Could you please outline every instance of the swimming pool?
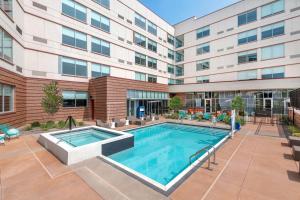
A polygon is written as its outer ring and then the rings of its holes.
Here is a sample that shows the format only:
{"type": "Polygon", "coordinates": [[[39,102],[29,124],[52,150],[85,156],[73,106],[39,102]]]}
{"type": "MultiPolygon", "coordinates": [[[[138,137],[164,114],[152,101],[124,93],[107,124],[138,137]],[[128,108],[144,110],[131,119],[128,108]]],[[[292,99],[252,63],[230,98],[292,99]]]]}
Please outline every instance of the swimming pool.
{"type": "Polygon", "coordinates": [[[75,147],[86,145],[92,143],[97,142],[111,138],[119,136],[119,135],[114,134],[101,130],[90,128],[92,129],[87,129],[69,132],[60,134],[52,135],[61,141],[63,141],[75,147]]]}
{"type": "MultiPolygon", "coordinates": [[[[203,127],[170,123],[162,123],[164,124],[155,125],[128,131],[130,133],[134,135],[134,147],[109,156],[109,158],[115,163],[122,164],[118,166],[122,166],[137,173],[148,180],[145,181],[150,181],[164,190],[169,188],[175,183],[171,183],[175,178],[189,167],[191,166],[189,158],[193,154],[204,147],[210,146],[215,146],[227,138],[230,130],[203,127]]],[[[193,161],[193,162],[205,154],[205,151],[197,156],[193,161]]]]}

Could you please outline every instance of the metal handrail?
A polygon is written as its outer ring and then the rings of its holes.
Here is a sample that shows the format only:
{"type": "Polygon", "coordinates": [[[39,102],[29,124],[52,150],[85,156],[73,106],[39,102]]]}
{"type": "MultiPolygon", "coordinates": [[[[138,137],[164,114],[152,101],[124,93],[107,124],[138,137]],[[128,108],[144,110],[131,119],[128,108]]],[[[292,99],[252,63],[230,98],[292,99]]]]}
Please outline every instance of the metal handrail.
{"type": "Polygon", "coordinates": [[[214,146],[210,145],[209,145],[205,147],[204,147],[193,154],[189,157],[189,161],[191,165],[192,163],[192,158],[195,157],[204,151],[206,151],[208,154],[208,169],[210,169],[210,165],[211,161],[210,159],[211,157],[211,153],[213,153],[214,157],[213,163],[216,163],[216,148],[214,146]],[[212,152],[208,151],[211,149],[212,149],[212,152]]]}

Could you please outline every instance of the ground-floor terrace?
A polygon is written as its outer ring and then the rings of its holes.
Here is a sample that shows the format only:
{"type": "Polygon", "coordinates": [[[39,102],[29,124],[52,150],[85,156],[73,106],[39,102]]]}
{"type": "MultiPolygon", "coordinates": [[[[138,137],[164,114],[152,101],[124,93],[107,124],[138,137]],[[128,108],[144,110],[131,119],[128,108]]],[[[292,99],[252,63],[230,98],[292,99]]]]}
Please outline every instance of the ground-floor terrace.
{"type": "MultiPolygon", "coordinates": [[[[123,172],[115,168],[98,158],[94,158],[69,166],[63,164],[37,142],[38,135],[32,134],[8,141],[5,146],[0,146],[0,195],[2,200],[17,199],[130,199],[172,199],[176,200],[211,199],[293,199],[300,199],[300,178],[298,174],[299,164],[292,159],[291,149],[287,144],[287,140],[284,136],[284,128],[280,125],[266,125],[248,124],[232,138],[228,140],[217,152],[216,163],[212,164],[210,169],[207,169],[207,162],[197,168],[195,172],[186,179],[168,196],[163,195],[123,172]]],[[[192,122],[201,125],[206,122],[192,122]]]]}

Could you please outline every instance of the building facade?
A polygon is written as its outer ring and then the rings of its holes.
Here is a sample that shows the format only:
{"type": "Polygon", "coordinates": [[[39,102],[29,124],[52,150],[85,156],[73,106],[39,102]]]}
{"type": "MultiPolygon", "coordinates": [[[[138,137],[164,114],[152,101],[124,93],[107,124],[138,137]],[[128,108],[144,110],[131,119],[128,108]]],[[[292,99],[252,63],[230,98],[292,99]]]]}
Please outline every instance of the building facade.
{"type": "Polygon", "coordinates": [[[200,18],[191,18],[172,26],[136,0],[60,0],[56,1],[36,0],[0,0],[0,123],[6,123],[18,126],[35,121],[54,119],[65,119],[69,114],[78,119],[100,119],[104,121],[134,115],[138,106],[145,106],[147,114],[154,113],[160,114],[166,111],[169,96],[177,95],[183,98],[186,107],[202,108],[206,113],[229,107],[231,99],[236,95],[241,95],[247,103],[247,111],[251,112],[258,107],[274,107],[284,111],[289,90],[300,87],[300,30],[297,25],[300,21],[300,2],[296,0],[264,0],[258,1],[244,0],[200,18]],[[59,112],[53,116],[46,115],[41,106],[44,85],[49,83],[56,80],[65,100],[59,112]]]}

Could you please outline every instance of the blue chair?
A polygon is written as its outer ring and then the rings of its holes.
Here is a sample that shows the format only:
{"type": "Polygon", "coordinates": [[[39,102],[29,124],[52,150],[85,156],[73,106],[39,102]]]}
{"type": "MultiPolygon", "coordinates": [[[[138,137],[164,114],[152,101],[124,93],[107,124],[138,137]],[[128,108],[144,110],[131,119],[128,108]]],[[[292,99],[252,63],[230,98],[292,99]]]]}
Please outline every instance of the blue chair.
{"type": "Polygon", "coordinates": [[[18,129],[9,127],[9,126],[5,124],[1,124],[3,125],[0,125],[0,131],[5,134],[6,137],[10,139],[12,138],[19,137],[20,135],[20,131],[18,129]]]}
{"type": "Polygon", "coordinates": [[[0,135],[0,144],[5,144],[5,135],[1,134],[0,135]]]}
{"type": "Polygon", "coordinates": [[[203,118],[203,119],[208,120],[212,119],[211,118],[211,114],[209,113],[204,113],[203,118]]]}

